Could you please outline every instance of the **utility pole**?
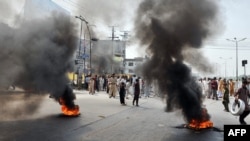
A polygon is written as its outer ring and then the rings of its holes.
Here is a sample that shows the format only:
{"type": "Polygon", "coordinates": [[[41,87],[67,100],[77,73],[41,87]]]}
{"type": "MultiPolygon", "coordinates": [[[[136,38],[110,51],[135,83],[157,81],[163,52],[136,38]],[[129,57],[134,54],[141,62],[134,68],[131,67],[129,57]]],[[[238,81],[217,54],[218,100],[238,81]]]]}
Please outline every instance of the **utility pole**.
{"type": "MultiPolygon", "coordinates": [[[[82,22],[85,22],[87,25],[88,23],[85,19],[85,18],[80,15],[81,16],[76,16],[74,17],[81,20],[81,25],[80,38],[79,49],[79,53],[77,58],[82,58],[84,59],[83,70],[84,76],[85,74],[85,55],[86,57],[85,52],[86,51],[85,44],[85,32],[84,35],[84,53],[85,54],[81,55],[81,47],[82,41],[81,43],[82,39],[81,40],[82,32],[82,22]]],[[[78,74],[77,81],[79,90],[81,87],[81,82],[79,82],[83,79],[80,77],[82,77],[79,71],[80,71],[80,67],[78,67],[78,74]]]]}
{"type": "MultiPolygon", "coordinates": [[[[92,58],[91,53],[92,55],[91,48],[91,43],[92,37],[89,26],[91,26],[87,24],[89,23],[86,23],[87,28],[89,35],[89,44],[90,50],[89,48],[90,52],[90,63],[89,61],[90,69],[90,74],[92,74],[92,58]]],[[[94,24],[93,26],[95,26],[94,24]]]]}
{"type": "Polygon", "coordinates": [[[114,54],[114,47],[113,42],[115,38],[119,38],[120,37],[116,37],[115,34],[115,28],[114,30],[115,26],[109,26],[112,27],[112,36],[110,37],[112,40],[112,60],[111,69],[111,73],[114,73],[113,70],[114,72],[113,68],[113,64],[114,64],[113,60],[114,54]]]}
{"type": "Polygon", "coordinates": [[[238,87],[238,80],[239,82],[238,77],[238,42],[245,40],[247,38],[243,38],[239,40],[238,41],[236,37],[235,36],[234,40],[228,39],[226,40],[233,42],[237,43],[236,44],[236,90],[238,87]]]}
{"type": "Polygon", "coordinates": [[[227,60],[232,59],[232,57],[228,58],[219,57],[219,58],[224,60],[225,62],[225,78],[227,78],[227,60]]]}
{"type": "Polygon", "coordinates": [[[115,29],[114,28],[118,26],[109,26],[112,27],[112,33],[110,39],[111,37],[112,41],[116,38],[120,38],[116,36],[115,35],[115,29]]]}

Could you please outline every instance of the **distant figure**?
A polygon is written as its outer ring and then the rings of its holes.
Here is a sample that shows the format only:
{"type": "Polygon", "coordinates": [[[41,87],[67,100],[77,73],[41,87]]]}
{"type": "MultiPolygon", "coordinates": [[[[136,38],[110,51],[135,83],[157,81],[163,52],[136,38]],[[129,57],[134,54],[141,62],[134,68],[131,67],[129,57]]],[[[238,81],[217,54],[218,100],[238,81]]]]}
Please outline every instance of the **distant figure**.
{"type": "Polygon", "coordinates": [[[139,79],[136,79],[135,83],[134,84],[134,95],[133,104],[132,102],[133,106],[136,101],[136,106],[140,106],[138,105],[139,101],[140,89],[139,79]]]}
{"type": "Polygon", "coordinates": [[[130,88],[131,84],[129,80],[129,78],[126,83],[126,99],[129,99],[129,94],[132,94],[130,92],[130,88]]]}
{"type": "Polygon", "coordinates": [[[91,77],[89,81],[89,94],[92,94],[92,96],[95,92],[95,78],[91,77]]]}
{"type": "Polygon", "coordinates": [[[111,79],[110,77],[110,81],[109,84],[110,82],[109,93],[109,98],[114,97],[115,98],[116,97],[117,87],[117,79],[115,78],[115,74],[112,74],[111,79]]]}
{"type": "Polygon", "coordinates": [[[82,87],[82,75],[80,74],[78,74],[78,89],[79,91],[82,87]]]}
{"type": "Polygon", "coordinates": [[[214,99],[218,100],[217,89],[218,91],[218,84],[216,80],[216,78],[215,76],[211,82],[212,95],[212,99],[214,99]]]}
{"type": "Polygon", "coordinates": [[[235,82],[231,79],[229,79],[229,92],[230,96],[233,96],[235,91],[234,88],[235,90],[235,82]]]}
{"type": "Polygon", "coordinates": [[[222,88],[224,88],[223,99],[222,104],[223,104],[225,109],[224,110],[224,111],[229,112],[229,101],[230,103],[229,98],[229,91],[227,83],[224,83],[224,87],[222,88]]]}
{"type": "Polygon", "coordinates": [[[122,105],[126,105],[125,102],[125,96],[126,90],[126,86],[124,82],[121,82],[119,88],[120,104],[121,102],[122,105]]]}
{"type": "Polygon", "coordinates": [[[222,98],[223,97],[223,93],[222,90],[223,92],[224,80],[220,77],[219,77],[218,82],[218,91],[217,89],[218,98],[222,98]]]}

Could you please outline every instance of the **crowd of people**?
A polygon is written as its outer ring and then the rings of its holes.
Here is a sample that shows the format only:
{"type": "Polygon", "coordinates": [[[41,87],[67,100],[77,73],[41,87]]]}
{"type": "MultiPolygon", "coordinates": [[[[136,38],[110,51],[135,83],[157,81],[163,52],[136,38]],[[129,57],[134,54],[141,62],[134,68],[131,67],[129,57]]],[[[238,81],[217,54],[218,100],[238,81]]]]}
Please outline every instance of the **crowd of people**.
{"type": "Polygon", "coordinates": [[[244,124],[243,125],[247,124],[244,119],[250,114],[250,107],[249,103],[250,93],[250,86],[249,82],[247,78],[242,78],[241,81],[233,81],[233,79],[227,79],[219,77],[218,80],[216,77],[210,78],[206,78],[206,77],[202,79],[199,79],[199,83],[201,87],[203,95],[208,99],[219,100],[220,97],[222,99],[222,103],[224,107],[224,111],[229,112],[230,112],[229,107],[230,99],[230,95],[232,98],[233,96],[236,103],[238,102],[238,99],[240,99],[244,102],[245,106],[245,108],[242,114],[240,114],[239,119],[240,124],[244,124]]]}
{"type": "Polygon", "coordinates": [[[143,97],[148,98],[150,95],[152,90],[152,86],[146,83],[146,81],[139,76],[135,75],[128,75],[110,74],[107,74],[103,75],[87,75],[84,79],[84,84],[77,88],[79,89],[83,89],[87,90],[91,96],[100,91],[104,91],[108,94],[109,98],[115,98],[119,95],[121,105],[126,105],[126,101],[125,100],[130,98],[131,97],[133,98],[132,105],[139,106],[139,98],[143,97]]]}
{"type": "MultiPolygon", "coordinates": [[[[145,80],[140,77],[136,75],[130,75],[132,76],[127,75],[111,74],[106,74],[104,75],[87,75],[84,80],[83,89],[87,90],[91,96],[100,91],[105,91],[108,95],[109,98],[116,98],[119,94],[120,103],[122,106],[127,105],[126,100],[132,97],[132,105],[139,106],[139,99],[142,97],[148,98],[153,90],[158,95],[157,89],[154,85],[148,84],[145,80]]],[[[230,112],[229,103],[230,105],[230,97],[235,97],[236,103],[239,98],[246,104],[245,109],[243,113],[239,116],[239,120],[240,124],[248,124],[244,120],[250,113],[250,108],[248,102],[250,95],[250,87],[249,82],[246,78],[242,78],[241,81],[233,81],[233,79],[227,79],[219,77],[219,78],[214,77],[212,78],[205,78],[207,77],[199,79],[199,83],[204,97],[208,99],[217,100],[215,101],[221,100],[225,112],[230,112]]]]}

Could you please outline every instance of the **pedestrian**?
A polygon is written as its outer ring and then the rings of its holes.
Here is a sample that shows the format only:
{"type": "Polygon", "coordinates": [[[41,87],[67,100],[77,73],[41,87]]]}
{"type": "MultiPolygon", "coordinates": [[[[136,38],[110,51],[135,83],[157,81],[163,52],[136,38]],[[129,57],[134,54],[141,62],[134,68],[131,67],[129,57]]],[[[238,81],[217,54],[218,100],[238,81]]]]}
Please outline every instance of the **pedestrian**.
{"type": "Polygon", "coordinates": [[[129,79],[127,79],[126,86],[126,99],[129,99],[130,89],[131,84],[130,83],[129,79]]]}
{"type": "Polygon", "coordinates": [[[248,124],[243,120],[249,115],[250,111],[250,105],[248,105],[248,101],[250,96],[249,89],[248,91],[247,86],[248,82],[245,80],[243,80],[242,83],[242,85],[235,94],[235,101],[239,101],[237,100],[240,99],[244,102],[245,105],[245,109],[241,115],[239,116],[239,120],[240,124],[244,125],[248,124]]]}
{"type": "Polygon", "coordinates": [[[224,83],[224,88],[223,86],[224,90],[222,104],[223,104],[225,109],[224,110],[224,111],[229,112],[229,89],[227,83],[224,83]]]}
{"type": "Polygon", "coordinates": [[[208,87],[208,93],[207,97],[209,100],[212,96],[212,87],[211,86],[212,78],[208,78],[208,83],[207,81],[208,87]]]}
{"type": "Polygon", "coordinates": [[[82,75],[80,74],[78,74],[78,84],[77,82],[78,86],[78,90],[80,90],[82,87],[82,75]]]}
{"type": "Polygon", "coordinates": [[[89,94],[93,95],[95,92],[95,80],[92,76],[89,81],[89,94]]]}
{"type": "Polygon", "coordinates": [[[125,95],[126,91],[125,87],[126,89],[126,84],[123,82],[121,82],[119,87],[119,91],[120,101],[121,105],[126,105],[125,100],[125,95]]]}
{"type": "Polygon", "coordinates": [[[214,99],[218,100],[217,89],[218,91],[218,84],[216,80],[216,78],[215,76],[211,82],[212,95],[212,99],[214,99]]]}
{"type": "Polygon", "coordinates": [[[223,96],[223,91],[222,93],[223,90],[224,82],[222,78],[220,77],[219,76],[218,83],[218,88],[217,92],[218,98],[222,98],[223,96]]]}
{"type": "Polygon", "coordinates": [[[133,104],[132,102],[133,106],[136,101],[136,106],[140,106],[138,105],[139,101],[140,89],[139,79],[136,79],[135,83],[134,84],[134,95],[133,104]]]}
{"type": "Polygon", "coordinates": [[[108,75],[106,81],[107,81],[106,90],[107,94],[109,94],[110,85],[110,81],[111,77],[112,76],[108,75]]]}
{"type": "Polygon", "coordinates": [[[234,83],[233,79],[229,79],[229,92],[230,96],[233,96],[235,91],[234,88],[235,90],[234,86],[235,88],[235,81],[234,83]]]}
{"type": "Polygon", "coordinates": [[[99,82],[98,75],[95,75],[94,78],[94,88],[96,92],[99,92],[99,82]]]}
{"type": "Polygon", "coordinates": [[[117,87],[117,80],[115,76],[115,74],[112,74],[111,78],[110,79],[109,95],[109,98],[113,97],[114,99],[116,97],[117,87]]]}

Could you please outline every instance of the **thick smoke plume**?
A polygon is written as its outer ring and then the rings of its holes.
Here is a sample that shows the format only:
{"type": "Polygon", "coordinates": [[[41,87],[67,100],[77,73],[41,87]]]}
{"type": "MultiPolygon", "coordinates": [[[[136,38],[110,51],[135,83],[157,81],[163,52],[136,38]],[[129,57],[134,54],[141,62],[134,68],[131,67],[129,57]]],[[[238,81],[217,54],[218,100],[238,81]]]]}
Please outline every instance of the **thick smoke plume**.
{"type": "Polygon", "coordinates": [[[3,89],[13,84],[27,91],[32,91],[32,93],[46,94],[50,93],[57,100],[61,97],[68,98],[66,99],[68,106],[73,106],[75,97],[72,90],[67,85],[69,81],[67,77],[67,73],[72,67],[72,56],[75,50],[77,39],[75,33],[77,33],[75,29],[75,25],[70,21],[70,17],[59,13],[53,13],[51,16],[41,19],[25,21],[16,28],[13,28],[6,24],[0,22],[0,41],[1,43],[0,48],[1,52],[0,53],[0,88],[3,89]]]}
{"type": "MultiPolygon", "coordinates": [[[[185,62],[183,51],[194,48],[194,51],[202,46],[202,41],[211,35],[211,26],[216,19],[217,11],[217,6],[214,0],[145,0],[139,5],[138,14],[135,23],[136,36],[139,39],[142,46],[147,46],[147,49],[150,53],[150,59],[144,66],[143,70],[144,78],[151,82],[157,81],[159,85],[159,89],[166,98],[167,105],[166,110],[171,111],[176,108],[181,109],[185,118],[189,123],[191,119],[201,120],[205,118],[209,119],[209,115],[202,115],[202,101],[203,99],[201,90],[196,80],[192,75],[192,70],[185,62]]],[[[194,60],[198,63],[188,63],[193,65],[197,64],[198,65],[206,63],[204,62],[198,62],[205,59],[202,58],[194,60]]],[[[190,59],[187,61],[191,61],[195,59],[190,59]]],[[[202,69],[206,70],[203,65],[202,69]]],[[[201,66],[195,66],[198,68],[201,66]]]]}

